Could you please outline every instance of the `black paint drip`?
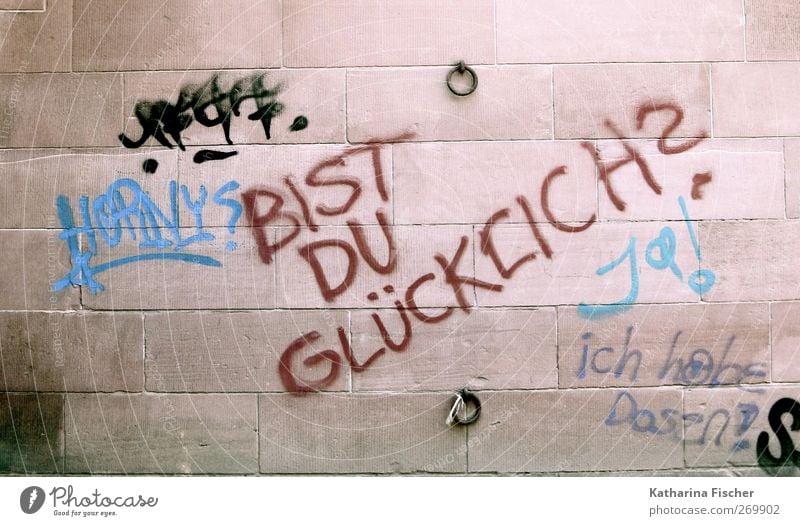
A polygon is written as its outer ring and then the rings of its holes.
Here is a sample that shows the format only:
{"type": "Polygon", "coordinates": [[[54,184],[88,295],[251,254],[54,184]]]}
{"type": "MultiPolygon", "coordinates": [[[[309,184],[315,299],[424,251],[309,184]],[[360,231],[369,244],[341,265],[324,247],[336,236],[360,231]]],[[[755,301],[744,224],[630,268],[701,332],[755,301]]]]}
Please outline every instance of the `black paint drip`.
{"type": "Polygon", "coordinates": [[[302,115],[295,118],[293,122],[289,128],[289,130],[293,132],[298,131],[305,129],[308,125],[308,119],[302,115]]]}
{"type": "Polygon", "coordinates": [[[198,164],[201,164],[207,161],[223,160],[238,154],[238,151],[229,151],[227,152],[203,149],[197,152],[193,157],[193,161],[198,164]]]}
{"type": "Polygon", "coordinates": [[[146,173],[151,174],[155,173],[157,169],[159,164],[157,160],[150,158],[144,161],[142,165],[143,171],[146,173]]]}

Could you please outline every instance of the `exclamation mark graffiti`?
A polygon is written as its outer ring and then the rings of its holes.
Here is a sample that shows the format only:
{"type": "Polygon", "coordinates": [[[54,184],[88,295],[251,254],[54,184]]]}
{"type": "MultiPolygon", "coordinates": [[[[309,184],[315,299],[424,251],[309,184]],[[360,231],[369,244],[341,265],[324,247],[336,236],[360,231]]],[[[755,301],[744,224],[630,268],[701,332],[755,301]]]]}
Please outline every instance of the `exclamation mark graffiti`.
{"type": "MultiPolygon", "coordinates": [[[[696,294],[701,295],[710,290],[713,286],[716,280],[716,276],[711,270],[705,269],[699,269],[688,276],[688,285],[696,294]]],[[[699,263],[702,263],[702,257],[696,233],[688,212],[685,200],[682,196],[678,196],[678,200],[690,238],[694,248],[695,255],[699,263]]]]}

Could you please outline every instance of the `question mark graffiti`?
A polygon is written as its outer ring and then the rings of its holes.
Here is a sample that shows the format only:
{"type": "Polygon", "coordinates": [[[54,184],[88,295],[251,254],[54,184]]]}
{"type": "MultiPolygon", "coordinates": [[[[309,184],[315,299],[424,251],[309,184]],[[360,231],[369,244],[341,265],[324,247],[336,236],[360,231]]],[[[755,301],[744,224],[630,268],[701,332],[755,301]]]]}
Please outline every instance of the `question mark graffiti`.
{"type": "MultiPolygon", "coordinates": [[[[238,182],[231,180],[217,190],[213,197],[213,202],[218,205],[230,207],[232,212],[227,227],[232,235],[235,231],[235,226],[243,210],[242,205],[236,200],[222,197],[225,193],[237,190],[240,186],[238,182]]],[[[233,240],[227,242],[226,248],[229,252],[235,250],[237,246],[233,240]]]]}

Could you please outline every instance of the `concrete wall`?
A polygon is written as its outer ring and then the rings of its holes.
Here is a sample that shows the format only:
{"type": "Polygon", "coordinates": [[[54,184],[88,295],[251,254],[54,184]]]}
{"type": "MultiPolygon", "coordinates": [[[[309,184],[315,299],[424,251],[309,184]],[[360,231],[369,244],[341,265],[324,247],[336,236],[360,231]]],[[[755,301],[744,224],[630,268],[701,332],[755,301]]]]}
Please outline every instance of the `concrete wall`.
{"type": "MultiPolygon", "coordinates": [[[[800,435],[787,426],[800,423],[800,177],[800,4],[786,0],[629,1],[471,0],[200,0],[0,0],[0,471],[8,473],[479,473],[798,474],[800,435]],[[482,417],[470,427],[445,424],[456,389],[470,388],[482,402],[482,417]],[[480,84],[469,97],[451,95],[444,78],[459,59],[473,67],[480,84]]],[[[456,72],[452,82],[461,90],[469,79],[456,72]]]]}

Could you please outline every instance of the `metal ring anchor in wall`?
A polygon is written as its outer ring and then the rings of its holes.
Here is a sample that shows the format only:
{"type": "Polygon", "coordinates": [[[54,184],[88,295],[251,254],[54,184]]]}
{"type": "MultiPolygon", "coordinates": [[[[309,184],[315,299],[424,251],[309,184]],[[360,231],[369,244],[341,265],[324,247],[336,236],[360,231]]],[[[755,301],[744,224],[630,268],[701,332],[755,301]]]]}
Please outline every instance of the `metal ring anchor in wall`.
{"type": "Polygon", "coordinates": [[[448,88],[454,95],[463,97],[469,95],[475,91],[478,85],[478,78],[476,72],[469,66],[465,65],[464,61],[459,61],[449,72],[446,78],[448,88]],[[459,73],[461,75],[468,75],[471,79],[471,85],[463,91],[459,91],[452,85],[452,78],[455,73],[459,73]]]}
{"type": "Polygon", "coordinates": [[[477,421],[481,413],[481,403],[477,396],[469,391],[465,387],[456,393],[453,405],[446,420],[447,426],[458,425],[469,425],[477,421]],[[474,405],[473,413],[466,413],[468,405],[474,405]],[[463,411],[465,415],[463,419],[459,414],[463,411]]]}

